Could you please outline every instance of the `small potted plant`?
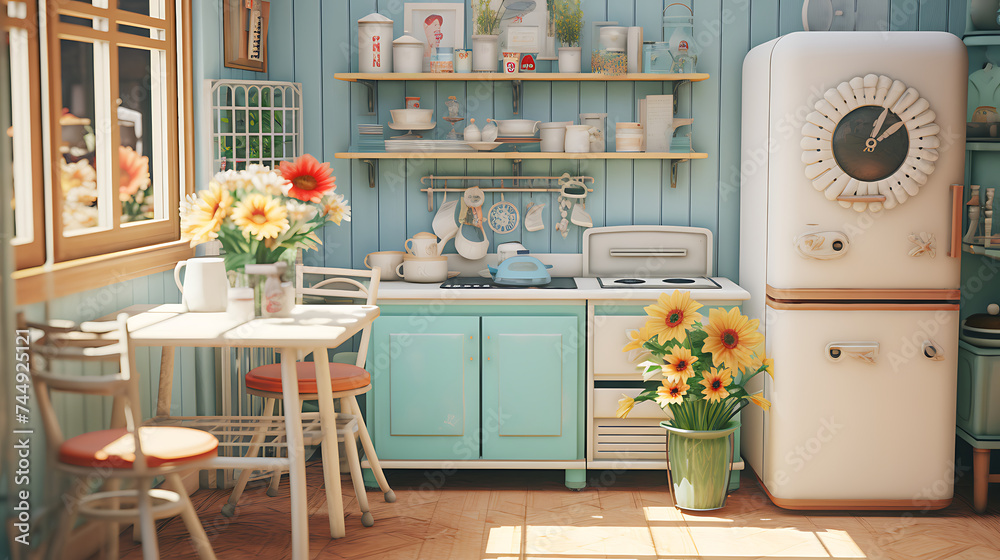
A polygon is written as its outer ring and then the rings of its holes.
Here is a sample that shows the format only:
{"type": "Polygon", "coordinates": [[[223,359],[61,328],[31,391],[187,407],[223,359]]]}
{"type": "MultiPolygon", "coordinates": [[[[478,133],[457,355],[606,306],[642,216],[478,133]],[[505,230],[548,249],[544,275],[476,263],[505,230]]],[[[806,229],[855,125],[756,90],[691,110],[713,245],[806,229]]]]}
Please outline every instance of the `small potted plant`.
{"type": "Polygon", "coordinates": [[[661,424],[668,432],[668,473],[671,491],[676,507],[691,510],[721,509],[725,503],[733,457],[732,435],[740,424],[734,417],[746,405],[753,403],[767,411],[771,404],[763,396],[763,391],[749,392],[747,385],[758,373],[765,372],[773,378],[773,361],[764,356],[764,336],[758,332],[758,320],[750,320],[737,309],[712,308],[709,313],[709,325],[703,325],[698,310],[703,306],[691,299],[689,293],[676,291],[669,296],[661,294],[657,303],[645,308],[649,319],[641,329],[629,333],[630,342],[622,350],[637,353],[646,383],[643,391],[634,398],[623,395],[619,402],[618,417],[625,418],[636,402],[653,401],[672,417],[661,424]]]}
{"type": "Polygon", "coordinates": [[[494,10],[491,6],[491,0],[472,0],[474,16],[475,33],[472,37],[473,72],[497,72],[498,55],[499,29],[501,17],[501,10],[494,10]]]}
{"type": "Polygon", "coordinates": [[[555,0],[554,10],[555,20],[555,34],[561,45],[558,50],[559,72],[564,73],[581,73],[581,57],[580,36],[583,20],[583,14],[580,4],[580,0],[555,0]]]}

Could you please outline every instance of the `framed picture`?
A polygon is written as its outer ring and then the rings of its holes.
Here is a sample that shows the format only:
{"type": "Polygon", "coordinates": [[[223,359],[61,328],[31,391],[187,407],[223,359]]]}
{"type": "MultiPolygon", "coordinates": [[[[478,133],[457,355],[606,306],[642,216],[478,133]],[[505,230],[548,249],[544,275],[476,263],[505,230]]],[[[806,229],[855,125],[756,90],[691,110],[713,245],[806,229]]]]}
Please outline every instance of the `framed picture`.
{"type": "MultiPolygon", "coordinates": [[[[548,9],[549,2],[545,0],[490,0],[490,8],[500,12],[498,53],[507,52],[538,53],[537,59],[548,60],[556,60],[554,25],[548,9]]],[[[473,20],[475,21],[478,10],[478,4],[473,2],[473,20]]]]}
{"type": "Polygon", "coordinates": [[[464,48],[464,4],[454,3],[413,3],[409,2],[404,5],[404,32],[420,40],[425,45],[423,68],[425,72],[429,71],[431,55],[434,47],[451,47],[457,49],[464,48]]]}

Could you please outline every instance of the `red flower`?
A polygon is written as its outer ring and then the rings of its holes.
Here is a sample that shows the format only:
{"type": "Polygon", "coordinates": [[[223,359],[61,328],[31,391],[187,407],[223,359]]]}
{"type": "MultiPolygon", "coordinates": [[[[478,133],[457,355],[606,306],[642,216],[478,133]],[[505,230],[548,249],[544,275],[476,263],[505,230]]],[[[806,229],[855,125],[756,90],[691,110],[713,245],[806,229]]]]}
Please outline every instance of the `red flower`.
{"type": "Polygon", "coordinates": [[[329,163],[320,163],[311,155],[305,154],[293,163],[285,162],[280,163],[280,175],[291,184],[286,195],[300,200],[316,202],[328,191],[334,190],[336,186],[329,163]]]}

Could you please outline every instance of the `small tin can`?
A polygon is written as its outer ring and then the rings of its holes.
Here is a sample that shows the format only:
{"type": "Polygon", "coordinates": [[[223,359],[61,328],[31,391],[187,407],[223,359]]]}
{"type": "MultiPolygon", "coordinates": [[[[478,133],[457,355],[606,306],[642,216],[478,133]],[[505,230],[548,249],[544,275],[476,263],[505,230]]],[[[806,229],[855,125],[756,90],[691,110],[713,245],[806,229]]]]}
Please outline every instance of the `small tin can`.
{"type": "Polygon", "coordinates": [[[454,69],[456,73],[472,73],[472,51],[469,49],[457,49],[455,53],[454,69]]]}
{"type": "Polygon", "coordinates": [[[405,109],[420,109],[420,97],[411,97],[407,96],[409,97],[405,97],[405,109]]]}
{"type": "Polygon", "coordinates": [[[431,73],[454,73],[454,47],[435,47],[432,53],[430,65],[431,73]]]}

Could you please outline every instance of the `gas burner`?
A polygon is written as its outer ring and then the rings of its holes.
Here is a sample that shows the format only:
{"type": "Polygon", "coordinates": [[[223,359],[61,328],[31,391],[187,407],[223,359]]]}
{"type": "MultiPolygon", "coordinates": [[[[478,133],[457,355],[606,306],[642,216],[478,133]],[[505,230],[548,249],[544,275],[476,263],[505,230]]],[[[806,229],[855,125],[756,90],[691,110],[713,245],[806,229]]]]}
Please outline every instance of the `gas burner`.
{"type": "Polygon", "coordinates": [[[697,289],[721,289],[720,285],[708,277],[681,277],[659,278],[627,278],[599,277],[598,280],[602,288],[609,289],[654,289],[667,290],[675,287],[688,290],[697,289]]]}

